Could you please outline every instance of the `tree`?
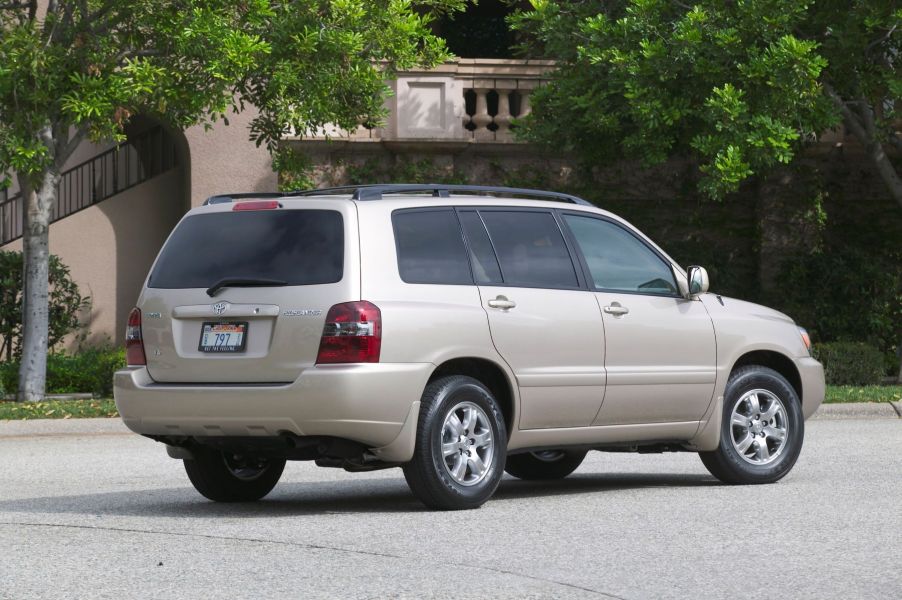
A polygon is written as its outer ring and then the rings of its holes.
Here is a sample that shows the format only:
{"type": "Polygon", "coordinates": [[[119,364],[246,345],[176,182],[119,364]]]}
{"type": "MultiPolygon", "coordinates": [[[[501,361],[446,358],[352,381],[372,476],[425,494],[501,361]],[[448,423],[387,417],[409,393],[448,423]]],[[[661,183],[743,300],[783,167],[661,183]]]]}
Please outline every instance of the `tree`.
{"type": "Polygon", "coordinates": [[[464,0],[298,0],[289,2],[210,0],[14,0],[0,5],[0,173],[14,172],[24,197],[24,325],[19,400],[39,400],[44,394],[48,332],[48,241],[49,219],[63,165],[83,139],[123,141],[124,129],[132,115],[148,115],[180,128],[228,119],[228,113],[252,104],[260,111],[251,126],[251,138],[275,152],[285,132],[305,133],[330,122],[347,129],[380,118],[386,77],[399,68],[433,64],[446,56],[444,42],[430,33],[431,13],[461,8],[464,0]]]}
{"type": "Polygon", "coordinates": [[[532,113],[520,129],[528,139],[565,147],[593,161],[632,157],[653,165],[676,155],[694,155],[702,172],[701,189],[715,199],[735,190],[747,179],[793,159],[803,145],[842,121],[861,144],[893,197],[902,209],[902,179],[886,153],[887,144],[902,151],[902,139],[892,126],[902,115],[902,11],[894,0],[708,0],[680,2],[675,0],[531,0],[532,9],[514,14],[511,24],[538,44],[538,53],[559,61],[559,68],[551,84],[535,92],[532,113]]]}

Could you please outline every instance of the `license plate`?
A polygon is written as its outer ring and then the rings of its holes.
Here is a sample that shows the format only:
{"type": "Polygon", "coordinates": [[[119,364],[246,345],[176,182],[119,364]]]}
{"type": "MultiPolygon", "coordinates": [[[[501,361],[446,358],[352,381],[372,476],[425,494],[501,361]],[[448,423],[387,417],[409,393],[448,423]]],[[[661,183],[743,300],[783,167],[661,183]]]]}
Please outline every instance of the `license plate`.
{"type": "Polygon", "coordinates": [[[202,352],[215,353],[232,353],[245,351],[248,328],[248,322],[203,322],[202,329],[198,350],[202,352]]]}

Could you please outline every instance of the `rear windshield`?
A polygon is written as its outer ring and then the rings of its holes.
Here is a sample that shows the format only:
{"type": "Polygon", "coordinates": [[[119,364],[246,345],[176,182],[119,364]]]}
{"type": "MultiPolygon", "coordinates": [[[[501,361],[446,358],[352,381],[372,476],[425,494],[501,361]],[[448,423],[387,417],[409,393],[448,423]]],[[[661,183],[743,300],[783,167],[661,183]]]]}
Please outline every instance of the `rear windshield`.
{"type": "Polygon", "coordinates": [[[343,277],[344,247],[343,219],[339,212],[330,210],[260,210],[262,211],[222,212],[190,216],[180,223],[163,249],[150,277],[148,288],[197,288],[208,287],[225,278],[245,278],[281,280],[292,286],[336,283],[343,277]]]}

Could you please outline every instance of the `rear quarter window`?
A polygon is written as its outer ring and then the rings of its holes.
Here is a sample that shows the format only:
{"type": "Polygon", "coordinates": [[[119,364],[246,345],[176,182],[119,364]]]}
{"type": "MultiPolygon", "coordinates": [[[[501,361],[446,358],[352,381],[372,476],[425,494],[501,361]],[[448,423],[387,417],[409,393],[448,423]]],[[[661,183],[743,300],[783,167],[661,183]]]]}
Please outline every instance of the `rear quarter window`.
{"type": "Polygon", "coordinates": [[[179,224],[162,250],[148,282],[148,287],[170,289],[209,287],[223,278],[259,278],[281,280],[292,286],[336,283],[343,278],[344,252],[344,227],[342,215],[334,210],[281,210],[219,212],[189,216],[179,224]]]}
{"type": "Polygon", "coordinates": [[[460,285],[473,283],[467,254],[456,214],[452,209],[431,209],[396,212],[392,216],[397,252],[399,273],[403,282],[410,283],[460,285]]]}

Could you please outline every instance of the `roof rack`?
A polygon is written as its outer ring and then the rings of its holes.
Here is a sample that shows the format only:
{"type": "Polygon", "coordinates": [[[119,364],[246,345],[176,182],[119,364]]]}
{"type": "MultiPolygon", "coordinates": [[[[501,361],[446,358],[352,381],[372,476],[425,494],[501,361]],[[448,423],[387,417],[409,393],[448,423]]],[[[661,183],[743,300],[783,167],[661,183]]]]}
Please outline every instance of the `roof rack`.
{"type": "Polygon", "coordinates": [[[448,198],[453,193],[459,193],[496,195],[500,194],[521,197],[528,197],[566,202],[580,205],[593,206],[590,202],[577,196],[558,192],[532,189],[496,186],[461,185],[453,184],[374,184],[370,185],[347,186],[297,191],[283,194],[287,196],[311,196],[344,193],[351,193],[353,200],[365,201],[380,200],[387,194],[410,193],[429,193],[434,197],[448,198]]]}
{"type": "Polygon", "coordinates": [[[224,193],[211,196],[206,199],[203,204],[204,206],[209,205],[226,203],[230,203],[235,200],[248,199],[282,198],[289,194],[278,192],[248,192],[244,193],[224,193]]]}
{"type": "Polygon", "coordinates": [[[361,201],[381,200],[387,194],[414,193],[428,193],[437,198],[449,198],[452,193],[482,195],[502,195],[549,200],[588,206],[594,206],[589,202],[577,196],[558,192],[514,187],[447,184],[370,184],[324,188],[286,192],[258,192],[217,194],[206,199],[204,205],[227,203],[242,199],[259,198],[306,197],[312,196],[342,194],[351,194],[351,199],[361,201]]]}

